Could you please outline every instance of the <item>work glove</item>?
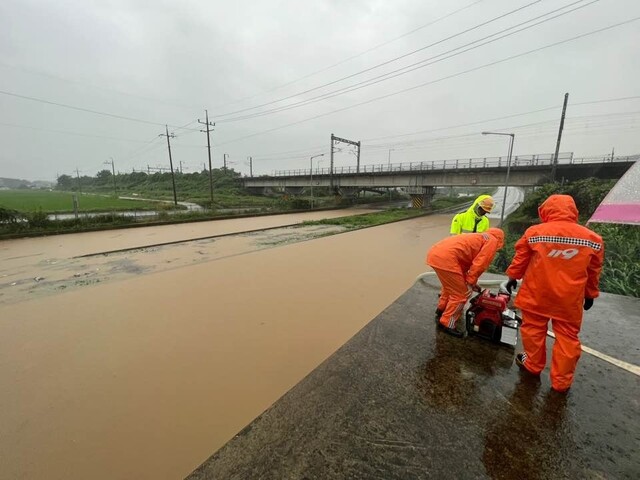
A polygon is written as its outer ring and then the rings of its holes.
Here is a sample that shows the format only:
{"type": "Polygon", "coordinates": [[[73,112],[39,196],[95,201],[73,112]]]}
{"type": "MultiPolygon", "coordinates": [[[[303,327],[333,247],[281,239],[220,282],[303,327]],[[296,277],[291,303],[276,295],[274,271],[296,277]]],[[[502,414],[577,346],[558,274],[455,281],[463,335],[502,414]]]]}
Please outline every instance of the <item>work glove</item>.
{"type": "Polygon", "coordinates": [[[505,287],[508,293],[511,294],[513,289],[516,289],[517,287],[517,280],[512,278],[509,278],[508,282],[506,283],[505,287]]]}
{"type": "Polygon", "coordinates": [[[585,311],[590,309],[593,305],[594,299],[590,298],[585,298],[584,301],[584,309],[585,311]]]}

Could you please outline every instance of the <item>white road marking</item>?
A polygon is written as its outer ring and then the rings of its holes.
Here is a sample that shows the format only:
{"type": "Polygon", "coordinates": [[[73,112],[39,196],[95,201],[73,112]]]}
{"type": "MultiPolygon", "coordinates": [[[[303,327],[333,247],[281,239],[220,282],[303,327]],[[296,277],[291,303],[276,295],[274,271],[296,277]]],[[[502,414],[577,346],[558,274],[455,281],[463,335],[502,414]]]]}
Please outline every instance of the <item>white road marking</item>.
{"type": "MultiPolygon", "coordinates": [[[[615,358],[603,353],[586,346],[582,344],[582,351],[627,371],[637,376],[640,376],[640,366],[635,365],[615,358]]],[[[478,285],[487,287],[492,286],[498,286],[505,280],[481,280],[478,281],[478,285]]],[[[416,281],[422,280],[430,277],[435,276],[435,272],[431,271],[429,272],[425,272],[419,275],[416,279],[416,281]]],[[[547,335],[555,339],[555,334],[551,331],[547,331],[547,335]]]]}
{"type": "MultiPolygon", "coordinates": [[[[615,358],[600,352],[584,345],[582,345],[582,350],[587,353],[607,362],[613,365],[623,369],[640,377],[640,367],[635,365],[615,358]]],[[[547,335],[555,339],[556,337],[552,331],[547,331],[547,335]]]]}

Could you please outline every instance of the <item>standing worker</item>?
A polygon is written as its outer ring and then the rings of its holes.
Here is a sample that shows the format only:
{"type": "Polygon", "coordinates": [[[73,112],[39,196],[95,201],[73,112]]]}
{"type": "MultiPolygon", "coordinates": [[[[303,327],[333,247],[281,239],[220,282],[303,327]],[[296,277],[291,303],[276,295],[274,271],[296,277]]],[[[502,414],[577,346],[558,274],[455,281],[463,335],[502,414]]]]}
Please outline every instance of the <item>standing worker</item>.
{"type": "Polygon", "coordinates": [[[486,231],[490,225],[486,214],[491,212],[494,207],[494,202],[491,196],[487,195],[479,195],[467,211],[456,214],[452,221],[450,233],[456,235],[463,233],[480,233],[486,231]]]}
{"type": "Polygon", "coordinates": [[[567,195],[551,195],[538,209],[539,216],[543,223],[529,227],[515,245],[515,255],[506,272],[509,278],[506,288],[510,291],[517,286],[517,279],[524,279],[514,304],[522,310],[523,321],[521,332],[524,351],[516,356],[516,362],[520,368],[534,375],[539,375],[546,365],[546,340],[548,321],[552,322],[555,339],[552,352],[551,375],[551,388],[559,392],[566,392],[572,384],[577,363],[581,353],[581,346],[578,336],[582,324],[583,311],[591,308],[593,301],[599,294],[598,284],[604,256],[604,245],[601,237],[589,229],[578,224],[578,210],[572,197],[567,195]]]}
{"type": "Polygon", "coordinates": [[[497,250],[503,247],[504,239],[504,232],[497,228],[490,228],[486,232],[452,236],[444,239],[432,246],[426,257],[426,264],[433,268],[441,283],[442,287],[436,312],[436,318],[439,328],[452,335],[460,337],[464,335],[456,329],[456,324],[461,315],[463,308],[472,289],[477,288],[477,281],[480,276],[487,268],[493,259],[497,250]]]}

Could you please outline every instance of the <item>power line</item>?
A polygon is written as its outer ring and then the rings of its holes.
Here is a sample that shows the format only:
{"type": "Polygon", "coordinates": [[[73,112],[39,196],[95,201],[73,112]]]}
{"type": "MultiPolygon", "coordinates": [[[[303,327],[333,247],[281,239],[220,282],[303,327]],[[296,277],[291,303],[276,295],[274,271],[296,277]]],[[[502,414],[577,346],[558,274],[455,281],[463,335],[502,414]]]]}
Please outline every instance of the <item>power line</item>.
{"type": "MultiPolygon", "coordinates": [[[[365,139],[364,141],[379,140],[426,133],[432,133],[438,131],[488,123],[493,121],[506,119],[538,112],[547,111],[558,108],[557,105],[553,107],[547,108],[494,118],[452,126],[433,129],[410,133],[395,135],[365,139]]],[[[586,119],[602,117],[618,116],[635,115],[640,113],[640,111],[635,111],[631,112],[616,112],[605,114],[597,114],[571,117],[567,117],[567,121],[579,119],[586,119]]],[[[515,127],[511,126],[507,127],[500,127],[496,129],[520,128],[526,126],[533,126],[553,122],[557,122],[557,118],[540,122],[531,123],[515,127]]],[[[381,144],[384,149],[390,146],[402,145],[402,142],[389,143],[381,144]]],[[[602,102],[584,102],[581,104],[598,103],[602,102]]],[[[364,144],[370,147],[376,145],[370,145],[364,144]]],[[[410,141],[404,143],[412,143],[410,141]]]]}
{"type": "Polygon", "coordinates": [[[256,155],[255,154],[254,159],[260,159],[265,157],[269,157],[286,154],[293,153],[302,153],[314,151],[318,151],[317,150],[325,147],[324,145],[320,145],[322,146],[311,147],[303,149],[299,149],[280,152],[273,152],[261,155],[256,155]]]}
{"type": "MultiPolygon", "coordinates": [[[[378,148],[384,150],[388,149],[389,147],[400,148],[405,145],[410,146],[415,146],[427,144],[435,141],[439,141],[451,139],[456,139],[478,135],[480,132],[475,131],[470,133],[438,137],[415,141],[375,144],[363,144],[368,149],[378,148]]],[[[566,118],[570,129],[572,123],[576,120],[583,122],[588,125],[590,119],[605,117],[636,116],[640,114],[640,111],[632,112],[616,112],[605,114],[586,115],[566,118]]],[[[542,125],[553,124],[555,130],[555,124],[557,124],[557,118],[547,120],[518,125],[514,125],[498,127],[495,129],[502,130],[509,130],[529,128],[542,125]]],[[[628,122],[628,119],[620,119],[612,118],[594,126],[600,125],[604,126],[609,125],[613,122],[628,122]]]]}
{"type": "Polygon", "coordinates": [[[176,127],[174,127],[174,132],[178,130],[189,130],[189,133],[194,133],[199,131],[199,129],[190,129],[186,128],[194,124],[198,123],[198,119],[194,120],[192,120],[192,121],[182,126],[176,127]]]}
{"type": "Polygon", "coordinates": [[[266,106],[305,94],[337,83],[373,70],[407,57],[414,54],[442,43],[486,25],[487,25],[533,5],[539,3],[544,0],[536,0],[528,4],[506,13],[495,17],[487,21],[478,24],[472,27],[413,51],[391,59],[355,73],[310,89],[305,90],[276,100],[251,107],[249,107],[231,112],[220,114],[216,117],[216,121],[222,121],[221,117],[228,116],[266,106]]]}
{"type": "MultiPolygon", "coordinates": [[[[432,133],[438,131],[446,130],[475,125],[521,116],[552,110],[560,107],[562,105],[557,105],[535,110],[486,119],[467,123],[432,129],[415,131],[413,132],[389,135],[378,137],[374,137],[363,139],[363,141],[368,141],[377,140],[407,136],[411,136],[426,133],[432,133]]],[[[575,103],[570,103],[569,106],[577,106],[622,101],[636,99],[640,99],[640,96],[630,96],[626,97],[622,97],[575,103]]]]}
{"type": "Polygon", "coordinates": [[[9,64],[4,62],[0,62],[0,66],[2,67],[19,71],[32,75],[41,76],[59,81],[73,84],[86,86],[95,89],[113,93],[124,96],[132,97],[176,107],[182,108],[186,110],[193,110],[198,107],[192,106],[187,106],[172,102],[169,102],[163,99],[154,98],[122,91],[107,87],[101,86],[78,80],[71,79],[53,74],[49,73],[9,64]]]}
{"type": "Polygon", "coordinates": [[[311,98],[261,112],[219,120],[220,123],[244,120],[268,115],[304,106],[358,90],[392,79],[465,53],[529,29],[588,6],[601,0],[593,0],[589,3],[522,28],[481,44],[482,41],[552,14],[586,0],[577,0],[576,2],[546,13],[516,25],[507,28],[437,55],[369,79],[329,92],[311,98]],[[461,49],[471,46],[465,50],[461,49]]]}
{"type": "Polygon", "coordinates": [[[433,25],[473,6],[485,0],[478,0],[468,5],[460,8],[456,10],[403,34],[388,41],[381,43],[362,52],[349,57],[319,70],[312,72],[296,79],[285,83],[266,91],[243,98],[236,101],[217,106],[215,108],[221,108],[228,105],[233,105],[280,89],[321,73],[359,57],[414,33],[429,26],[433,25]]]}
{"type": "MultiPolygon", "coordinates": [[[[152,145],[160,138],[155,134],[149,141],[145,142],[145,145],[138,149],[137,149],[126,157],[123,161],[126,162],[138,156],[149,153],[154,150],[158,148],[159,145],[152,145]]],[[[197,121],[192,121],[182,126],[176,127],[176,131],[177,130],[183,129],[191,125],[197,121]]]]}
{"type": "Polygon", "coordinates": [[[88,134],[77,132],[61,130],[51,129],[22,125],[0,122],[0,125],[17,128],[61,134],[85,137],[105,139],[125,142],[138,143],[146,143],[145,141],[133,139],[118,137],[107,136],[91,134],[88,134]]]}
{"type": "MultiPolygon", "coordinates": [[[[471,140],[479,138],[480,132],[476,131],[469,133],[426,139],[414,144],[410,143],[371,145],[363,145],[368,150],[377,150],[383,153],[390,147],[400,150],[412,150],[416,151],[428,149],[449,148],[462,146],[483,145],[488,141],[463,142],[455,141],[465,138],[471,140]],[[446,145],[432,145],[441,142],[447,142],[446,145]]],[[[512,130],[520,130],[548,124],[544,132],[530,132],[518,133],[518,137],[532,137],[544,135],[557,134],[557,118],[549,120],[521,125],[504,126],[499,129],[512,130]]],[[[569,121],[569,127],[565,129],[571,131],[568,133],[575,134],[580,133],[580,130],[585,130],[596,129],[599,133],[604,127],[615,128],[620,128],[627,125],[624,123],[617,125],[606,120],[605,123],[593,124],[583,120],[583,124],[572,124],[569,121]]],[[[636,128],[640,126],[633,122],[630,127],[636,128]]],[[[623,119],[623,123],[629,120],[623,119]]],[[[619,120],[614,120],[614,122],[619,122],[619,120]]]]}
{"type": "MultiPolygon", "coordinates": [[[[78,111],[124,120],[153,125],[165,126],[165,124],[160,123],[136,118],[119,115],[90,109],[52,101],[48,100],[15,93],[2,90],[0,90],[0,94],[13,97],[51,105],[78,111]]],[[[174,128],[180,128],[173,125],[170,125],[174,128]]]]}
{"type": "Polygon", "coordinates": [[[232,143],[286,128],[354,108],[414,90],[446,80],[502,63],[550,48],[603,32],[615,28],[640,20],[639,16],[634,18],[598,29],[563,40],[507,57],[443,77],[387,94],[371,99],[317,115],[259,132],[230,140],[219,144],[222,145],[232,143]]]}
{"type": "Polygon", "coordinates": [[[123,162],[127,162],[137,157],[148,154],[162,146],[162,143],[154,143],[159,139],[156,134],[152,140],[148,141],[146,145],[136,150],[123,160],[123,162]]]}

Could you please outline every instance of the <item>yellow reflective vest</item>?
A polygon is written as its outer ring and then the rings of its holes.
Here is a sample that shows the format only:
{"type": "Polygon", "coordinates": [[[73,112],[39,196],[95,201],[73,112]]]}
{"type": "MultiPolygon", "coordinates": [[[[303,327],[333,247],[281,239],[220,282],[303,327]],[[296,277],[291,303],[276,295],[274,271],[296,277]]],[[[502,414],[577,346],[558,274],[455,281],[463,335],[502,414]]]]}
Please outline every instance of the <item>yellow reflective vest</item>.
{"type": "Polygon", "coordinates": [[[452,221],[450,232],[451,234],[474,233],[478,233],[486,231],[490,226],[489,220],[486,215],[482,216],[476,216],[475,209],[479,202],[485,198],[489,197],[489,195],[481,195],[475,199],[475,200],[471,207],[466,211],[455,215],[452,221]]]}

